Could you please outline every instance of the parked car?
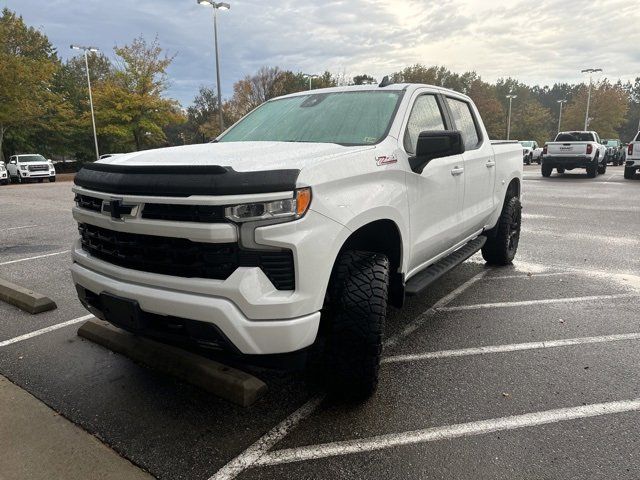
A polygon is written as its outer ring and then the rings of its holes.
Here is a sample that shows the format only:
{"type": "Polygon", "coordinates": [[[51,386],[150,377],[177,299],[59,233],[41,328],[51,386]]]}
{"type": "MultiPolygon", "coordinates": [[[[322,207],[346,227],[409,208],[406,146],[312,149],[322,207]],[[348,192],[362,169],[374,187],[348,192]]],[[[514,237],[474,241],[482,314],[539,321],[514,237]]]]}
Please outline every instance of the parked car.
{"type": "Polygon", "coordinates": [[[542,150],[536,141],[519,141],[523,148],[523,163],[529,165],[535,161],[539,164],[541,163],[542,150]]]}
{"type": "Polygon", "coordinates": [[[622,142],[618,139],[606,139],[602,141],[603,145],[607,148],[607,163],[611,163],[615,166],[623,164],[622,153],[622,142]]]}
{"type": "Polygon", "coordinates": [[[9,182],[7,169],[5,165],[4,161],[0,161],[0,185],[5,185],[9,182]]]}
{"type": "Polygon", "coordinates": [[[25,154],[12,156],[7,167],[11,181],[19,183],[24,183],[36,180],[40,182],[47,178],[50,182],[55,182],[56,176],[55,168],[52,162],[41,155],[37,154],[25,154]]]}
{"type": "Polygon", "coordinates": [[[634,140],[628,144],[626,153],[627,153],[625,162],[624,179],[633,179],[640,168],[640,133],[639,131],[634,140]]]}
{"type": "Polygon", "coordinates": [[[273,99],[254,110],[210,144],[175,147],[141,152],[85,165],[75,177],[75,215],[81,236],[73,248],[72,275],[82,304],[95,315],[127,330],[165,341],[177,341],[230,352],[243,361],[254,362],[275,356],[291,363],[314,351],[334,387],[361,397],[376,389],[388,303],[401,308],[406,295],[418,295],[445,273],[481,249],[485,261],[502,266],[513,261],[519,242],[521,216],[522,148],[517,142],[491,141],[475,105],[468,96],[435,86],[383,83],[379,86],[351,86],[303,92],[273,99]]]}
{"type": "Polygon", "coordinates": [[[599,174],[604,174],[606,170],[606,148],[601,142],[596,131],[571,131],[569,132],[559,132],[554,142],[548,142],[544,147],[541,168],[543,177],[549,177],[555,167],[559,173],[578,168],[586,169],[588,178],[594,178],[599,174]]]}

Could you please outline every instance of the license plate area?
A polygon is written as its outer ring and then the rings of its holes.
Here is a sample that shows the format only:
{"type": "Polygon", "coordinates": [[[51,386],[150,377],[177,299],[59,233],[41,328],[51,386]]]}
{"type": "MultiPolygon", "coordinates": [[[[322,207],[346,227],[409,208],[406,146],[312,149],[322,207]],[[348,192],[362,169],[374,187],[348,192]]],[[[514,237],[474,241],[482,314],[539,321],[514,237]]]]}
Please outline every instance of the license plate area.
{"type": "Polygon", "coordinates": [[[142,329],[141,310],[137,301],[124,298],[107,293],[102,293],[100,296],[101,309],[104,316],[108,322],[125,329],[134,331],[142,329]]]}

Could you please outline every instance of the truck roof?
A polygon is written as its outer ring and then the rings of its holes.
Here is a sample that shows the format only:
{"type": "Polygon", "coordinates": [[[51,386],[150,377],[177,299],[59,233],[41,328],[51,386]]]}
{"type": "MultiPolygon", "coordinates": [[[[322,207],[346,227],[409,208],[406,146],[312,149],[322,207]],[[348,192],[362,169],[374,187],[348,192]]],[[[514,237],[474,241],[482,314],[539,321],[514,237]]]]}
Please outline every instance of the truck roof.
{"type": "Polygon", "coordinates": [[[411,83],[393,83],[386,86],[382,87],[377,84],[363,85],[357,85],[333,87],[303,91],[285,95],[275,98],[285,98],[318,93],[334,93],[358,91],[412,91],[418,88],[429,88],[437,91],[443,93],[455,94],[456,96],[460,96],[470,100],[468,96],[456,91],[437,86],[427,84],[411,83]]]}

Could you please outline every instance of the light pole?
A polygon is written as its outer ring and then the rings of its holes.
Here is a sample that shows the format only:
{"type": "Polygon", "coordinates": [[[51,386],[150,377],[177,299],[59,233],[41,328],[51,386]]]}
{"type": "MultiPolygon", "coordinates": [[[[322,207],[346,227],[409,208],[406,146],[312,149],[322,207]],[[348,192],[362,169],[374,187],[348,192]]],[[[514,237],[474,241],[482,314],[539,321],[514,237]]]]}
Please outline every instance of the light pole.
{"type": "Polygon", "coordinates": [[[585,123],[584,130],[586,131],[588,127],[589,119],[589,114],[590,104],[592,85],[592,77],[593,73],[602,72],[602,69],[598,68],[589,68],[581,71],[581,73],[589,73],[589,82],[588,95],[586,112],[585,117],[585,123]]]}
{"type": "Polygon", "coordinates": [[[510,94],[505,97],[509,99],[508,124],[507,129],[507,140],[510,140],[511,117],[512,107],[512,100],[518,97],[517,96],[517,95],[510,94]]]}
{"type": "Polygon", "coordinates": [[[313,89],[312,88],[312,79],[315,78],[319,78],[319,75],[315,74],[306,74],[306,73],[302,75],[304,76],[302,77],[310,79],[309,80],[309,90],[313,89]]]}
{"type": "Polygon", "coordinates": [[[87,75],[87,79],[89,92],[90,106],[92,121],[94,139],[96,155],[96,160],[99,160],[99,150],[96,129],[95,117],[92,96],[92,92],[89,69],[88,58],[88,52],[96,53],[100,50],[94,47],[90,47],[75,45],[71,45],[70,48],[74,50],[83,50],[87,75]]]}
{"type": "Polygon", "coordinates": [[[213,7],[214,17],[214,33],[215,47],[216,67],[217,89],[217,94],[219,117],[219,123],[221,134],[224,130],[224,125],[222,109],[221,87],[220,82],[219,50],[218,46],[217,23],[217,10],[229,10],[231,7],[229,3],[221,2],[217,2],[210,0],[197,0],[197,3],[201,5],[208,5],[213,7]]]}
{"type": "Polygon", "coordinates": [[[565,99],[561,99],[563,100],[558,100],[557,102],[560,106],[559,114],[558,127],[558,132],[560,132],[561,126],[562,115],[563,105],[568,101],[565,99]]]}

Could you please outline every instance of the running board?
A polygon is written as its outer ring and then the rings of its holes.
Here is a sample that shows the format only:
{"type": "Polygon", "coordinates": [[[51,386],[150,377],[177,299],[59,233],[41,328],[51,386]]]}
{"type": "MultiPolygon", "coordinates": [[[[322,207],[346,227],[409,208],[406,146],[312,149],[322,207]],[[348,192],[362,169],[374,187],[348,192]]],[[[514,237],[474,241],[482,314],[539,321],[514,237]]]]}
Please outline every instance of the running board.
{"type": "Polygon", "coordinates": [[[442,276],[469,258],[481,249],[487,241],[487,236],[481,235],[432,265],[417,274],[409,279],[405,287],[405,293],[409,296],[414,296],[422,292],[423,290],[442,276]]]}

